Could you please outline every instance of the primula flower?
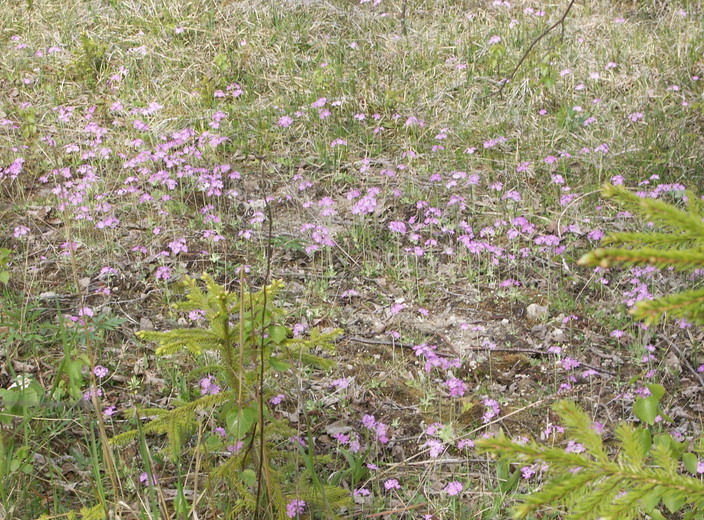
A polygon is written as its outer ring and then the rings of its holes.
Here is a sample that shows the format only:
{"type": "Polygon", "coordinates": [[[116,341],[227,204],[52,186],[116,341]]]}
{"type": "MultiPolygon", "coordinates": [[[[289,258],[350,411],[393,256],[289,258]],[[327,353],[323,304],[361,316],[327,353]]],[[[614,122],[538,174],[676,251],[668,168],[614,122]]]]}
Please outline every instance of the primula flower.
{"type": "Polygon", "coordinates": [[[493,418],[498,416],[500,412],[500,408],[498,402],[492,399],[487,398],[482,402],[487,408],[483,416],[483,421],[485,424],[490,422],[493,418]]]}
{"type": "Polygon", "coordinates": [[[110,371],[106,368],[100,365],[96,365],[94,368],[93,373],[94,371],[95,376],[101,379],[107,376],[109,372],[110,371]]]}
{"type": "Polygon", "coordinates": [[[439,456],[444,450],[444,444],[440,441],[435,439],[431,439],[426,442],[421,448],[428,448],[429,454],[431,458],[435,458],[439,456]]]}
{"type": "Polygon", "coordinates": [[[171,275],[172,271],[170,267],[166,266],[162,266],[158,268],[157,268],[155,272],[155,277],[156,279],[167,280],[171,278],[171,275]]]}
{"type": "Polygon", "coordinates": [[[384,486],[385,490],[390,491],[388,490],[396,489],[400,490],[401,488],[399,483],[397,479],[389,479],[384,482],[384,486]]]}
{"type": "Polygon", "coordinates": [[[28,227],[24,226],[19,226],[14,228],[13,236],[16,238],[19,238],[28,234],[30,230],[29,229],[28,227]]]}
{"type": "MultiPolygon", "coordinates": [[[[139,477],[139,481],[145,485],[148,485],[149,477],[147,472],[143,472],[139,477]]],[[[157,483],[156,475],[152,472],[152,485],[156,485],[157,483]]]]}
{"type": "Polygon", "coordinates": [[[457,448],[460,449],[473,448],[475,445],[474,441],[470,439],[462,439],[464,440],[460,440],[457,444],[457,448]]]}
{"type": "Polygon", "coordinates": [[[285,399],[285,395],[283,394],[278,394],[270,399],[269,402],[270,403],[274,405],[278,405],[279,404],[285,399]]]}
{"type": "Polygon", "coordinates": [[[450,496],[455,496],[463,491],[463,486],[460,482],[456,481],[451,481],[453,482],[449,482],[443,490],[446,493],[450,496]]]}
{"type": "Polygon", "coordinates": [[[286,128],[292,125],[293,121],[293,119],[289,116],[283,116],[278,120],[277,124],[281,127],[286,128]]]}
{"type": "Polygon", "coordinates": [[[585,449],[584,445],[571,440],[567,442],[569,443],[565,449],[566,452],[580,454],[578,453],[582,453],[586,450],[585,449]]]}
{"type": "Polygon", "coordinates": [[[214,395],[220,393],[221,389],[213,376],[209,375],[200,380],[201,395],[214,395]]]}
{"type": "Polygon", "coordinates": [[[533,466],[526,466],[521,468],[522,477],[525,479],[529,479],[535,474],[535,470],[533,466]]]}
{"type": "Polygon", "coordinates": [[[94,315],[94,311],[89,307],[84,307],[80,309],[79,308],[78,314],[79,316],[84,317],[93,317],[94,315]]]}
{"type": "Polygon", "coordinates": [[[301,500],[293,500],[287,504],[286,509],[286,515],[290,518],[294,518],[304,513],[306,505],[305,501],[301,500]]]}
{"type": "Polygon", "coordinates": [[[446,380],[444,384],[448,387],[449,391],[451,397],[463,397],[467,389],[466,383],[460,379],[452,377],[446,380]]]}

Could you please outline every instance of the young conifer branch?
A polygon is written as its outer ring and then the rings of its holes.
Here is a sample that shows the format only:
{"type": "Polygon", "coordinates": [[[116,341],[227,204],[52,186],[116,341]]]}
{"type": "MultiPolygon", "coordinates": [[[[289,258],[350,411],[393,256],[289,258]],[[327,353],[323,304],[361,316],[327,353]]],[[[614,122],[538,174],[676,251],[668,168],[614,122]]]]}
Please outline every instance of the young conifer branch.
{"type": "MultiPolygon", "coordinates": [[[[683,271],[690,271],[704,268],[704,202],[691,191],[684,193],[688,207],[683,209],[662,200],[640,197],[621,186],[606,184],[602,192],[605,197],[612,197],[631,210],[638,213],[660,228],[652,232],[630,232],[609,234],[605,239],[605,244],[631,246],[619,248],[599,248],[583,256],[578,262],[582,265],[594,265],[604,268],[609,268],[617,264],[629,266],[646,265],[683,271]]],[[[651,300],[641,300],[631,311],[632,315],[651,324],[657,323],[664,315],[674,318],[684,318],[694,323],[704,324],[704,289],[695,289],[651,300]]]]}

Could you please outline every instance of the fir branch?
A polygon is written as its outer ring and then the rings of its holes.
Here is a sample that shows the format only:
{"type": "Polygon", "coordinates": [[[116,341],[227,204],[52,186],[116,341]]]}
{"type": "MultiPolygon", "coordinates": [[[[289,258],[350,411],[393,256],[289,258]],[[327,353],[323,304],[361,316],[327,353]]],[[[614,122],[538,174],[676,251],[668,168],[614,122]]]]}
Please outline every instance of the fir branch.
{"type": "Polygon", "coordinates": [[[656,324],[662,316],[666,314],[671,318],[684,318],[693,323],[698,324],[704,324],[704,289],[698,289],[670,295],[654,300],[640,300],[630,312],[637,319],[643,320],[647,323],[652,324],[656,324]]]}
{"type": "Polygon", "coordinates": [[[657,248],[692,247],[696,245],[700,248],[704,245],[704,236],[700,236],[692,233],[683,233],[679,234],[660,232],[621,232],[617,233],[612,233],[606,236],[603,242],[604,245],[626,245],[630,244],[657,248]]]}
{"type": "Polygon", "coordinates": [[[592,427],[593,422],[589,416],[573,402],[567,400],[563,400],[555,404],[554,408],[570,431],[575,440],[583,444],[591,455],[600,461],[606,461],[608,457],[603,445],[602,438],[592,427]]]}
{"type": "Polygon", "coordinates": [[[159,342],[160,346],[157,350],[157,355],[165,355],[172,354],[183,348],[196,355],[200,354],[205,350],[219,350],[221,345],[221,338],[209,330],[194,328],[183,328],[165,332],[149,331],[138,331],[136,334],[140,339],[159,342]]]}
{"type": "Polygon", "coordinates": [[[704,249],[664,250],[652,248],[630,249],[607,249],[599,248],[585,255],[577,262],[581,265],[597,265],[605,269],[616,263],[621,263],[629,266],[642,265],[652,265],[660,268],[673,267],[677,270],[691,270],[704,266],[704,249]]]}
{"type": "Polygon", "coordinates": [[[622,186],[615,186],[607,184],[603,186],[602,195],[606,197],[613,197],[630,209],[642,214],[646,218],[656,223],[682,231],[687,231],[696,236],[704,237],[704,221],[702,221],[703,205],[692,192],[688,192],[689,207],[687,211],[679,209],[673,205],[659,199],[643,198],[639,197],[622,186]]]}
{"type": "MultiPolygon", "coordinates": [[[[547,506],[564,505],[572,514],[567,518],[606,518],[616,520],[635,517],[642,505],[643,499],[659,489],[662,497],[698,508],[704,507],[704,485],[699,479],[677,473],[679,461],[674,457],[669,446],[665,444],[645,445],[645,439],[631,427],[624,424],[617,429],[617,437],[621,443],[621,455],[615,460],[588,457],[584,454],[569,453],[561,448],[543,446],[533,442],[525,444],[509,440],[502,434],[494,438],[478,440],[476,444],[480,451],[514,459],[526,464],[547,462],[550,472],[555,476],[545,483],[542,490],[526,497],[514,511],[514,518],[522,518],[547,506]],[[653,463],[646,463],[649,456],[653,463]]],[[[582,439],[589,439],[591,434],[581,430],[591,429],[591,423],[586,421],[587,416],[573,404],[561,402],[554,407],[568,427],[570,435],[582,439]]]]}

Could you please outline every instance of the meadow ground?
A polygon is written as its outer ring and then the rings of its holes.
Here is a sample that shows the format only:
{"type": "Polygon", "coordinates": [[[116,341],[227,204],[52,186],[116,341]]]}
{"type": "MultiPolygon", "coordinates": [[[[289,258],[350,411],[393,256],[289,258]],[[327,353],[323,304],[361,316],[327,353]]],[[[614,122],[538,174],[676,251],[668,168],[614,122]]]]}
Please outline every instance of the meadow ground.
{"type": "Polygon", "coordinates": [[[117,447],[104,441],[137,426],[135,407],[145,419],[226,385],[213,370],[214,356],[155,355],[155,343],[137,339],[135,331],[203,326],[202,312],[178,313],[169,306],[182,298],[181,279],[206,272],[237,293],[242,265],[250,288],[278,278],[286,284],[277,297],[293,335],[305,339],[312,329],[343,329],[328,371],[293,362],[267,378],[263,386],[272,416],[296,435],[270,435],[280,450],[302,455],[277,469],[291,518],[332,518],[331,509],[292,502],[322,482],[345,489],[347,504],[333,512],[345,518],[505,518],[516,494],[540,487],[542,468],[501,463],[473,451],[473,440],[500,431],[566,445],[550,407],[561,398],[575,399],[608,430],[621,420],[633,420],[632,404],[650,382],[664,385],[666,418],[656,427],[684,440],[701,434],[702,331],[683,320],[647,329],[626,314],[636,301],[699,282],[697,277],[644,268],[604,270],[579,267],[575,261],[611,231],[649,227],[598,193],[607,180],[673,202],[704,185],[704,16],[698,2],[577,2],[562,26],[539,43],[500,94],[498,90],[535,37],[558,19],[568,4],[516,1],[370,0],[211,1],[207,0],[28,1],[3,3],[0,14],[0,246],[11,251],[0,303],[3,411],[0,439],[0,518],[58,518],[102,504],[120,518],[246,518],[246,492],[257,487],[243,466],[237,486],[208,477],[210,469],[240,451],[230,415],[200,411],[196,428],[181,432],[182,454],[176,461],[164,450],[165,436],[141,431],[138,440],[117,447]]]}

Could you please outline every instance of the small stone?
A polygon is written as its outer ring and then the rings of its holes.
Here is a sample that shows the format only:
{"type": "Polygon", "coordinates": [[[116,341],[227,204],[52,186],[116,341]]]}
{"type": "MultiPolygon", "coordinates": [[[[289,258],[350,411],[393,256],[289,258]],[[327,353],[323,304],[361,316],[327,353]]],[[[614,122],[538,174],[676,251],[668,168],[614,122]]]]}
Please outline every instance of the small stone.
{"type": "Polygon", "coordinates": [[[552,331],[551,336],[553,341],[558,342],[565,342],[566,338],[565,334],[563,330],[559,328],[556,328],[552,331]]]}
{"type": "Polygon", "coordinates": [[[143,317],[141,319],[140,317],[139,325],[141,330],[151,331],[155,330],[155,327],[152,321],[147,318],[143,317]]]}
{"type": "Polygon", "coordinates": [[[531,335],[540,339],[544,339],[546,337],[547,333],[547,326],[543,324],[536,324],[538,325],[534,325],[531,329],[531,335]]]}
{"type": "Polygon", "coordinates": [[[526,310],[526,314],[528,319],[534,321],[540,321],[548,317],[548,307],[533,303],[528,306],[526,310]]]}

